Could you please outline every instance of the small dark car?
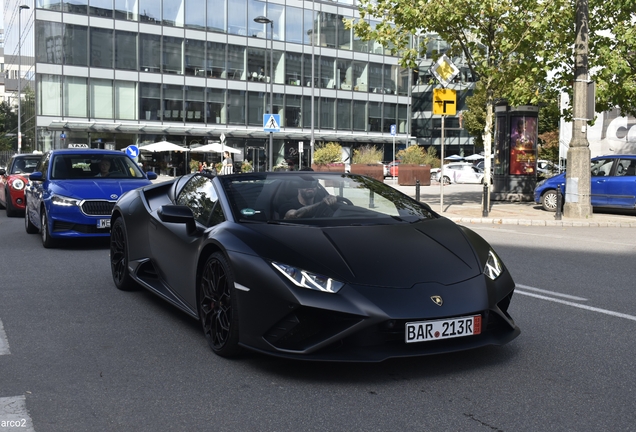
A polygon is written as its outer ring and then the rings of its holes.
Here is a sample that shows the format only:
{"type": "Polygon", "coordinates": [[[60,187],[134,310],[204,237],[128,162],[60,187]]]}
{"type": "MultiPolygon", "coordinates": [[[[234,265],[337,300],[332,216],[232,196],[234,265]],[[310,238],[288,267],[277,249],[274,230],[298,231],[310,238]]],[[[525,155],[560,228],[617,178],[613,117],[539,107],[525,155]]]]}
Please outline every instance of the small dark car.
{"type": "Polygon", "coordinates": [[[114,285],[123,291],[142,286],[200,321],[205,335],[213,351],[221,356],[234,357],[244,348],[276,356],[300,359],[350,361],[380,361],[393,357],[416,356],[504,344],[518,336],[520,331],[507,311],[516,285],[493,248],[474,232],[434,213],[428,205],[420,203],[379,181],[357,174],[298,172],[253,173],[218,176],[200,172],[125,193],[113,209],[110,260],[114,285]]]}

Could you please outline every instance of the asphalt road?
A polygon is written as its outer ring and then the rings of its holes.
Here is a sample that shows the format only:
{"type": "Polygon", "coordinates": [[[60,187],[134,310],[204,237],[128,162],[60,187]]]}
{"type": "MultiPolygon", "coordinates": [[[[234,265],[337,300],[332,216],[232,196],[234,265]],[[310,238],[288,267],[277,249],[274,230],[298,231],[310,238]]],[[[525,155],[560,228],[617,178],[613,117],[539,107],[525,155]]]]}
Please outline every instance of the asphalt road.
{"type": "Polygon", "coordinates": [[[570,228],[479,225],[471,228],[490,241],[511,271],[518,287],[509,311],[523,331],[520,337],[506,346],[422,358],[390,360],[379,364],[346,364],[297,362],[248,353],[238,360],[226,360],[211,354],[198,323],[145,291],[126,293],[115,290],[110,274],[107,243],[76,242],[59,249],[44,250],[38,236],[25,234],[22,219],[7,219],[2,210],[0,224],[0,431],[272,431],[627,431],[636,429],[636,341],[636,303],[633,260],[636,249],[636,236],[622,228],[570,228]]]}

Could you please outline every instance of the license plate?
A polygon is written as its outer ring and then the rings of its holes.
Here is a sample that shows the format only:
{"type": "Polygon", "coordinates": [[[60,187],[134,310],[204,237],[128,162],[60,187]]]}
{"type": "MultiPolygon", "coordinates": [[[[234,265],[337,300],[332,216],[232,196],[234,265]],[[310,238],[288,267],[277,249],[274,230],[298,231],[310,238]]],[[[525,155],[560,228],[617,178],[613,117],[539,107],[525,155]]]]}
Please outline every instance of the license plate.
{"type": "Polygon", "coordinates": [[[422,342],[434,340],[446,339],[480,334],[482,319],[480,315],[441,320],[406,323],[405,332],[406,343],[422,342]]]}
{"type": "Polygon", "coordinates": [[[97,222],[97,228],[110,228],[110,219],[99,219],[97,222]]]}

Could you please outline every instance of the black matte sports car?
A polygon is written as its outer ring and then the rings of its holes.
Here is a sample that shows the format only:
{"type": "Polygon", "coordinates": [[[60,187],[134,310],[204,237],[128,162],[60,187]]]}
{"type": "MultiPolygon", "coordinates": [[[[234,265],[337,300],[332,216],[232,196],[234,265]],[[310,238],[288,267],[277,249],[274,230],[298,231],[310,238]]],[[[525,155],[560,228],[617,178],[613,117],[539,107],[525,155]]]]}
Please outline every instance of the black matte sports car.
{"type": "Polygon", "coordinates": [[[489,244],[473,231],[456,224],[386,184],[360,175],[302,171],[241,174],[218,176],[199,172],[128,192],[119,199],[112,214],[110,256],[113,279],[118,289],[129,290],[141,285],[200,321],[212,351],[222,356],[234,357],[244,348],[287,358],[347,361],[381,361],[385,359],[455,351],[490,345],[505,345],[521,332],[507,312],[516,283],[489,244]]]}

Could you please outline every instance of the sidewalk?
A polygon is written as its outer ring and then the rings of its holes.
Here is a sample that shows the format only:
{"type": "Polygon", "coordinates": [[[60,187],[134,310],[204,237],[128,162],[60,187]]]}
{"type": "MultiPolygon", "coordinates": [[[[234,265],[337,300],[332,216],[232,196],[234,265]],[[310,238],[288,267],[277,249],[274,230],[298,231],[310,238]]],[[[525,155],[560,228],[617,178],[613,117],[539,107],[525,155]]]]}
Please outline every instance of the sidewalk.
{"type": "MultiPolygon", "coordinates": [[[[429,186],[420,186],[420,201],[429,204],[434,211],[462,225],[479,224],[524,225],[578,227],[586,226],[593,227],[627,227],[636,228],[636,213],[617,210],[611,213],[599,210],[595,211],[590,219],[581,219],[567,218],[562,215],[561,220],[555,220],[556,213],[544,211],[540,205],[533,202],[515,202],[491,201],[488,215],[484,218],[482,203],[483,187],[479,185],[461,185],[453,184],[444,186],[443,206],[440,206],[440,183],[433,183],[429,186]]],[[[385,183],[414,198],[416,194],[415,186],[401,186],[394,183],[391,179],[386,179],[385,183]]]]}

